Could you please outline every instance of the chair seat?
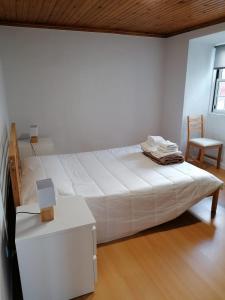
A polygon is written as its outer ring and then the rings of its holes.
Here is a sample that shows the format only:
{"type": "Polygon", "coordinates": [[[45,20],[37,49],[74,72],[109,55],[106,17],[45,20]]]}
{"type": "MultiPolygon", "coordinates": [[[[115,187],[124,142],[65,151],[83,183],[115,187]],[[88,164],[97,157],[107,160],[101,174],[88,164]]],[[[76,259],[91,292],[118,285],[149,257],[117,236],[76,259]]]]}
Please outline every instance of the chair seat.
{"type": "Polygon", "coordinates": [[[190,139],[190,142],[194,144],[199,146],[206,147],[218,146],[223,144],[222,142],[217,140],[205,138],[192,138],[194,139],[190,139]]]}

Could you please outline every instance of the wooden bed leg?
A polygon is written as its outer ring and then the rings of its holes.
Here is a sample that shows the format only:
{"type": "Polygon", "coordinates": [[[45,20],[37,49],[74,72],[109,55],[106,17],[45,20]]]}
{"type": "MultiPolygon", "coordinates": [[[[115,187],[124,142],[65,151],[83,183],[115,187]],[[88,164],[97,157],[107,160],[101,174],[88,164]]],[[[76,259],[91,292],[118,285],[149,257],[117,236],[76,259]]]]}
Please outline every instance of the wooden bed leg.
{"type": "Polygon", "coordinates": [[[212,199],[211,214],[211,218],[214,218],[216,214],[217,206],[218,202],[219,194],[220,189],[217,189],[212,195],[212,199]]]}

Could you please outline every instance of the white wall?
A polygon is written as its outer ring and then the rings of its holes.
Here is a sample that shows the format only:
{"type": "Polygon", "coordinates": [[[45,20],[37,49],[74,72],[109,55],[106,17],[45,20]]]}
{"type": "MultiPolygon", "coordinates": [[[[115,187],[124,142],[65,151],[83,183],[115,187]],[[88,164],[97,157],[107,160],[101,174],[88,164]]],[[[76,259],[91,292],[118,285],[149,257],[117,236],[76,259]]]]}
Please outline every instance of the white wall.
{"type": "Polygon", "coordinates": [[[183,109],[182,136],[182,147],[185,148],[187,136],[187,115],[199,115],[203,114],[207,124],[207,117],[209,109],[210,96],[212,83],[212,78],[214,58],[214,50],[212,45],[207,44],[197,38],[190,41],[189,44],[186,79],[184,99],[183,109]]]}
{"type": "MultiPolygon", "coordinates": [[[[0,36],[2,40],[0,47],[3,58],[7,92],[9,103],[10,118],[17,122],[19,133],[26,133],[31,123],[38,123],[42,135],[51,136],[56,144],[58,152],[64,152],[83,151],[138,143],[145,138],[147,134],[160,134],[182,145],[184,144],[186,115],[192,112],[192,101],[199,101],[194,112],[200,112],[202,108],[201,104],[204,98],[208,100],[209,85],[196,88],[195,81],[198,75],[205,74],[209,65],[205,63],[210,47],[204,50],[205,55],[201,56],[200,52],[203,48],[203,44],[193,42],[195,38],[200,38],[215,33],[219,36],[225,29],[225,23],[183,34],[163,40],[155,38],[135,37],[107,34],[21,28],[0,27],[0,36]],[[192,58],[195,53],[200,53],[192,58]]],[[[213,131],[207,131],[215,137],[217,126],[213,131]]],[[[222,125],[224,119],[218,116],[222,125]]]]}
{"type": "MultiPolygon", "coordinates": [[[[165,85],[163,101],[163,107],[161,133],[170,139],[176,140],[184,149],[186,137],[186,116],[189,114],[197,114],[202,113],[206,115],[206,136],[225,141],[225,116],[217,115],[210,113],[209,109],[210,99],[210,94],[212,75],[213,49],[215,45],[225,42],[225,23],[194,31],[166,39],[166,66],[164,74],[165,78],[165,85]]],[[[223,155],[222,163],[222,167],[225,168],[225,155],[223,155]]]]}
{"type": "Polygon", "coordinates": [[[166,138],[176,142],[176,143],[180,144],[180,127],[182,123],[182,118],[183,104],[185,84],[186,75],[187,57],[188,50],[187,45],[180,36],[167,39],[165,43],[165,53],[164,82],[164,89],[161,118],[161,134],[166,138]]]}
{"type": "Polygon", "coordinates": [[[181,144],[182,137],[182,133],[181,128],[183,128],[183,116],[182,118],[183,111],[186,77],[188,57],[188,52],[189,42],[191,39],[207,35],[225,30],[225,22],[220,24],[193,31],[169,38],[165,42],[166,62],[164,74],[165,84],[163,102],[162,118],[161,133],[168,138],[172,139],[181,144]]]}
{"type": "MultiPolygon", "coordinates": [[[[5,300],[9,299],[8,290],[7,276],[6,263],[4,248],[4,246],[2,242],[3,232],[3,206],[1,194],[0,195],[0,300],[5,300]]],[[[5,127],[6,126],[8,126],[8,116],[6,104],[6,98],[5,91],[3,74],[1,60],[0,63],[0,142],[1,140],[2,134],[5,127]]]]}
{"type": "Polygon", "coordinates": [[[164,40],[157,38],[124,36],[109,34],[75,32],[37,29],[0,27],[1,46],[9,105],[10,119],[16,121],[19,133],[27,133],[30,124],[37,123],[40,128],[40,134],[52,137],[56,145],[58,152],[69,152],[84,151],[133,144],[143,141],[148,134],[159,134],[161,104],[163,89],[162,73],[164,53],[164,40]]]}
{"type": "MultiPolygon", "coordinates": [[[[223,31],[190,40],[189,45],[187,69],[184,104],[183,115],[183,121],[182,142],[185,143],[186,137],[186,116],[191,115],[204,114],[205,118],[205,134],[207,137],[217,139],[223,142],[225,148],[225,116],[213,113],[212,110],[212,97],[213,93],[212,80],[214,60],[215,50],[214,46],[225,42],[225,31],[223,31]]],[[[225,156],[223,151],[221,167],[225,168],[225,156]]],[[[213,150],[211,154],[216,155],[215,151],[213,150]]]]}

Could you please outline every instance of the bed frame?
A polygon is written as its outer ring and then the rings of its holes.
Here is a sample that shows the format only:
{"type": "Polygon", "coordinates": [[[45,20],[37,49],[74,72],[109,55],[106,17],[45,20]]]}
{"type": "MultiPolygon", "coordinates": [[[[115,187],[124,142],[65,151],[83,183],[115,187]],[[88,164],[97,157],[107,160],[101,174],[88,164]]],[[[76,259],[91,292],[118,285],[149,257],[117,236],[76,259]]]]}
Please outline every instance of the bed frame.
{"type": "Polygon", "coordinates": [[[16,125],[17,124],[13,123],[11,125],[9,143],[8,157],[9,161],[9,167],[13,194],[14,206],[16,207],[21,205],[21,165],[19,151],[17,139],[16,129],[16,125]]]}
{"type": "MultiPolygon", "coordinates": [[[[14,203],[15,207],[22,205],[21,204],[21,165],[19,151],[16,132],[16,124],[12,122],[11,127],[9,143],[9,151],[8,155],[9,159],[9,166],[12,185],[14,203]]],[[[216,213],[219,194],[220,188],[219,188],[207,197],[212,196],[211,215],[212,219],[214,217],[216,213]]]]}

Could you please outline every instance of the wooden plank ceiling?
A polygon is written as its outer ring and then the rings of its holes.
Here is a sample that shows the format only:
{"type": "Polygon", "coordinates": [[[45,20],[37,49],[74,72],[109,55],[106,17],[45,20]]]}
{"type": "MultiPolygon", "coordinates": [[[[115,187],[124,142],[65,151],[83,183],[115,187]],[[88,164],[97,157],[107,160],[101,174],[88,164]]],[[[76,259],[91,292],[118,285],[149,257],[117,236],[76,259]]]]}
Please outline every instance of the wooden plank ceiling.
{"type": "Polygon", "coordinates": [[[5,25],[10,25],[36,27],[41,27],[102,32],[108,32],[152,36],[166,37],[198,28],[225,21],[225,0],[122,0],[0,0],[0,24],[5,25]]]}

